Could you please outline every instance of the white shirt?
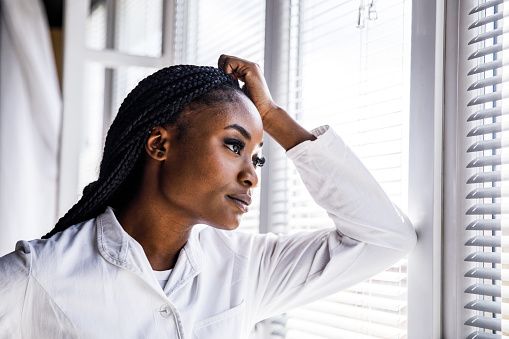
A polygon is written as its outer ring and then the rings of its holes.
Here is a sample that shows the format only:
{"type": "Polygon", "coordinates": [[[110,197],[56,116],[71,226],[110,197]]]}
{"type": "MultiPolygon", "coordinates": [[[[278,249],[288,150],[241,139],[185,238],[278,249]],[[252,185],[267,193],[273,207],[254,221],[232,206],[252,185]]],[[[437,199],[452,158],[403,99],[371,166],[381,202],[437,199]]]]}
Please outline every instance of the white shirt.
{"type": "Polygon", "coordinates": [[[218,230],[210,227],[192,231],[165,286],[161,289],[141,246],[123,230],[110,207],[96,218],[71,227],[47,240],[20,241],[16,246],[16,251],[0,258],[0,332],[3,338],[203,338],[211,339],[246,338],[253,324],[260,320],[323,297],[362,281],[390,266],[410,251],[416,241],[416,234],[407,218],[394,207],[380,187],[358,159],[331,129],[323,126],[313,131],[318,140],[303,142],[286,153],[293,160],[313,198],[326,210],[337,228],[280,236],[272,234],[256,235],[218,230]]]}
{"type": "Polygon", "coordinates": [[[170,268],[169,270],[159,271],[154,270],[153,272],[160,286],[164,289],[165,286],[168,281],[172,270],[170,268]]]}

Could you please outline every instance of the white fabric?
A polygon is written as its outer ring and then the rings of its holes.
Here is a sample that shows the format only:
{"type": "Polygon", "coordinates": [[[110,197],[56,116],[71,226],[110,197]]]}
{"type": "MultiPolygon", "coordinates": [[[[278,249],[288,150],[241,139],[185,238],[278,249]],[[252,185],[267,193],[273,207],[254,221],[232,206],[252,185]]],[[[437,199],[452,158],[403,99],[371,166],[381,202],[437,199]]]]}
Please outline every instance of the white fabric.
{"type": "Polygon", "coordinates": [[[280,236],[272,234],[258,235],[218,230],[210,227],[193,231],[182,251],[165,287],[161,289],[141,246],[121,228],[111,208],[96,218],[70,228],[50,239],[18,242],[16,251],[0,259],[0,332],[6,338],[203,338],[211,339],[246,338],[255,322],[351,286],[390,266],[410,251],[416,241],[416,234],[407,218],[394,207],[367,170],[331,129],[323,128],[313,131],[319,136],[317,140],[303,143],[289,151],[288,155],[295,163],[312,195],[320,205],[327,209],[337,228],[280,236]]]}
{"type": "Polygon", "coordinates": [[[0,0],[0,138],[0,256],[13,250],[12,245],[16,240],[39,237],[52,228],[55,222],[58,164],[58,148],[61,113],[61,100],[46,18],[40,1],[30,0],[0,0]]]}
{"type": "Polygon", "coordinates": [[[153,270],[154,275],[156,278],[160,286],[164,289],[165,286],[168,280],[172,270],[170,269],[171,270],[157,271],[153,270]]]}

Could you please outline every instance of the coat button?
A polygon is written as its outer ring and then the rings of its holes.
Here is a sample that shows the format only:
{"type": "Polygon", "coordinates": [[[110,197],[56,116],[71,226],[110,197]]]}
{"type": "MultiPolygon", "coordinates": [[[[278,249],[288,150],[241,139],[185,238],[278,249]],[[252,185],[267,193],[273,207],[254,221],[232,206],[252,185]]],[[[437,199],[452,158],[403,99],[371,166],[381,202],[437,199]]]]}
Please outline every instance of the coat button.
{"type": "Polygon", "coordinates": [[[171,313],[171,310],[169,306],[167,305],[163,305],[160,310],[160,312],[161,316],[165,317],[169,317],[171,313]]]}

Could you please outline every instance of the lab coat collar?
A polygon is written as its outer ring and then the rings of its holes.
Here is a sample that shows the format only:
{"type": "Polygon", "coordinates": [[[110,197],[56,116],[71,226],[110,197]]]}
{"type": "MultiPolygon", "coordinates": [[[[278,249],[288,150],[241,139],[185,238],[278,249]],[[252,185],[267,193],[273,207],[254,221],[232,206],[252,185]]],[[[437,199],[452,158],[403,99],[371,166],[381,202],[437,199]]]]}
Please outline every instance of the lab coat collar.
{"type": "MultiPolygon", "coordinates": [[[[96,218],[97,237],[97,243],[99,251],[104,258],[109,262],[120,267],[130,270],[142,276],[152,284],[160,288],[154,276],[149,262],[141,245],[125,231],[119,223],[111,207],[107,207],[104,213],[100,215],[96,218]]],[[[166,295],[172,294],[200,272],[203,253],[198,238],[199,234],[198,230],[193,229],[187,242],[182,249],[165,289],[166,295]]]]}

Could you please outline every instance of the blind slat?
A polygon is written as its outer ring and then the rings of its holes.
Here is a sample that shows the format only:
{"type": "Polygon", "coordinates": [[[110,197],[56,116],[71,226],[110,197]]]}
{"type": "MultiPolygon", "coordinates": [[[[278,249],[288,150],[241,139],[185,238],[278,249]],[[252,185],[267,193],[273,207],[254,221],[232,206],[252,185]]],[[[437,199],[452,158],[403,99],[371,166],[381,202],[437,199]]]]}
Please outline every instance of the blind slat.
{"type": "Polygon", "coordinates": [[[484,87],[491,86],[502,83],[502,79],[503,81],[502,75],[497,75],[492,77],[476,81],[467,89],[469,91],[482,88],[484,87]]]}
{"type": "Polygon", "coordinates": [[[483,94],[476,97],[471,100],[467,105],[468,106],[472,106],[486,103],[494,101],[501,100],[502,98],[502,93],[500,92],[493,92],[491,93],[483,94]]]}
{"type": "Polygon", "coordinates": [[[477,184],[487,182],[496,182],[504,180],[505,181],[509,180],[509,172],[505,171],[504,172],[498,171],[495,171],[491,172],[485,172],[477,173],[472,176],[467,180],[467,184],[477,184]]]}
{"type": "Polygon", "coordinates": [[[468,60],[471,60],[500,52],[504,49],[503,48],[502,44],[498,44],[491,46],[480,49],[479,49],[471,54],[468,58],[468,60]]]}
{"type": "Polygon", "coordinates": [[[484,317],[474,316],[465,322],[465,325],[478,327],[488,329],[499,331],[501,330],[501,320],[499,319],[484,317]]]}
{"type": "Polygon", "coordinates": [[[467,166],[467,168],[490,166],[500,165],[502,162],[502,157],[499,153],[499,155],[495,155],[489,156],[479,157],[471,161],[467,166]]]}
{"type": "Polygon", "coordinates": [[[474,300],[468,303],[465,307],[465,308],[475,310],[486,312],[495,313],[501,313],[501,303],[487,300],[479,299],[481,300],[474,300]]]}
{"type": "Polygon", "coordinates": [[[468,209],[469,210],[465,213],[468,215],[486,215],[501,214],[502,208],[501,204],[499,203],[490,203],[492,204],[486,203],[488,204],[477,204],[468,209]]]}
{"type": "Polygon", "coordinates": [[[477,12],[483,11],[489,8],[503,3],[505,1],[503,0],[490,0],[492,1],[487,1],[476,6],[468,13],[470,14],[479,13],[477,12]]]}
{"type": "Polygon", "coordinates": [[[490,230],[500,230],[501,228],[501,220],[499,219],[478,219],[474,221],[473,221],[468,225],[466,229],[469,230],[479,231],[490,230]]]}
{"type": "Polygon", "coordinates": [[[501,187],[489,187],[485,188],[477,188],[468,193],[468,194],[465,199],[475,199],[488,198],[492,198],[501,197],[502,195],[502,191],[501,187]]]}
{"type": "Polygon", "coordinates": [[[468,257],[464,260],[466,261],[477,262],[500,263],[501,261],[501,257],[499,253],[489,252],[476,252],[466,256],[468,257]]]}
{"type": "Polygon", "coordinates": [[[466,293],[479,295],[483,295],[495,297],[501,297],[501,286],[482,284],[475,284],[473,285],[468,287],[465,291],[466,293]]]}
{"type": "Polygon", "coordinates": [[[473,144],[468,148],[467,152],[469,153],[488,150],[494,150],[499,149],[503,147],[509,146],[509,141],[504,140],[504,144],[502,144],[502,140],[498,139],[493,139],[489,140],[485,140],[477,142],[473,144]]]}
{"type": "Polygon", "coordinates": [[[467,136],[469,137],[474,136],[480,136],[480,135],[496,133],[500,132],[503,130],[509,130],[509,125],[498,122],[498,123],[487,124],[485,125],[477,126],[471,130],[469,132],[467,136]]]}
{"type": "Polygon", "coordinates": [[[502,339],[502,337],[501,335],[491,334],[493,333],[481,332],[477,331],[472,333],[466,338],[469,339],[502,339]]]}
{"type": "Polygon", "coordinates": [[[487,24],[503,19],[503,14],[504,13],[500,12],[493,15],[487,16],[475,21],[475,22],[470,25],[468,29],[470,30],[471,29],[487,25],[487,24]]]}
{"type": "Polygon", "coordinates": [[[495,280],[501,280],[502,275],[500,270],[491,268],[485,268],[481,267],[479,268],[475,268],[468,271],[465,275],[465,277],[474,278],[486,279],[495,280]]]}
{"type": "Polygon", "coordinates": [[[479,42],[502,35],[504,32],[502,28],[499,28],[494,30],[482,33],[478,35],[468,42],[469,45],[479,42]]]}
{"type": "Polygon", "coordinates": [[[492,118],[497,117],[503,114],[507,114],[509,112],[502,112],[502,111],[501,107],[496,107],[492,108],[484,109],[474,112],[466,121],[470,122],[478,120],[482,120],[488,118],[492,118]]]}
{"type": "Polygon", "coordinates": [[[500,247],[501,245],[501,239],[497,237],[489,236],[475,236],[471,238],[464,244],[467,246],[481,246],[496,247],[500,247]]]}
{"type": "Polygon", "coordinates": [[[467,75],[472,75],[482,73],[500,68],[504,65],[503,64],[502,60],[493,60],[495,61],[480,64],[471,69],[467,75]]]}

